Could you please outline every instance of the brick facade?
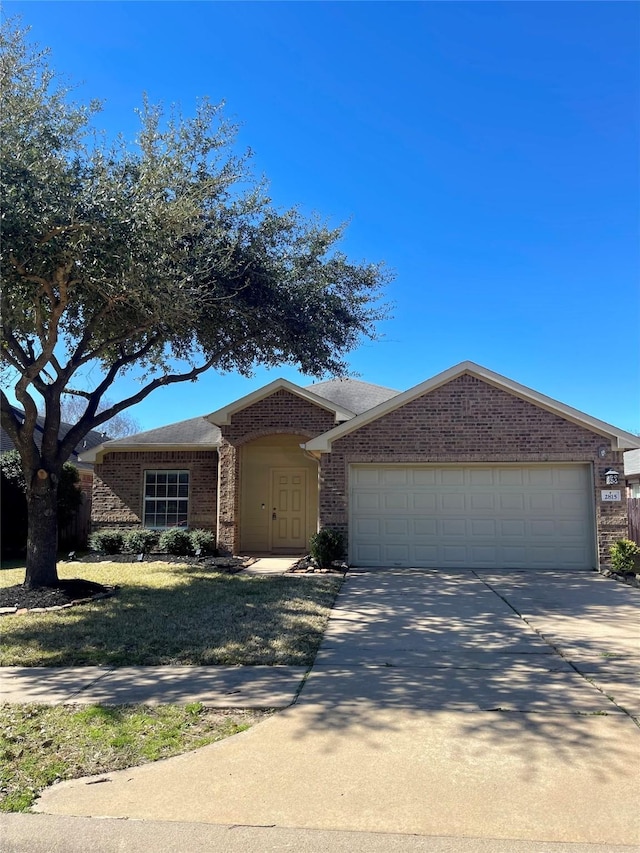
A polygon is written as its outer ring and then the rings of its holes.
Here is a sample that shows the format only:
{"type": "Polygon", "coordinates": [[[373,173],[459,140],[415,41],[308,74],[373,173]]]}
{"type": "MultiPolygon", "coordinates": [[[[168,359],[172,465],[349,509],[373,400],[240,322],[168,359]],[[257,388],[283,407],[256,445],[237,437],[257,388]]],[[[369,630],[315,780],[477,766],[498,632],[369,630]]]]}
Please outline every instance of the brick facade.
{"type": "Polygon", "coordinates": [[[157,451],[106,453],[102,462],[95,465],[92,505],[92,527],[124,526],[128,527],[142,524],[144,477],[144,470],[178,469],[190,471],[189,504],[189,527],[216,531],[217,503],[218,456],[215,450],[199,451],[157,451]]]}
{"type": "MultiPolygon", "coordinates": [[[[334,441],[330,452],[320,455],[319,525],[338,528],[348,535],[349,464],[356,463],[550,463],[582,462],[592,466],[598,555],[601,566],[610,564],[609,548],[614,541],[627,535],[627,501],[603,502],[604,472],[610,467],[623,471],[622,451],[610,451],[610,438],[575,423],[466,373],[334,441]],[[607,447],[607,455],[600,459],[599,448],[607,447]]],[[[311,403],[282,388],[266,398],[232,414],[229,425],[221,425],[222,442],[218,450],[108,453],[95,469],[92,527],[141,524],[144,469],[187,468],[190,472],[189,526],[216,530],[221,553],[239,552],[239,518],[242,446],[258,438],[275,434],[299,435],[310,439],[334,428],[336,414],[311,403]]]]}
{"type": "Polygon", "coordinates": [[[598,449],[610,442],[599,435],[469,375],[465,374],[388,414],[335,441],[330,452],[321,456],[320,525],[339,529],[348,536],[348,472],[350,463],[442,463],[505,462],[524,463],[585,462],[594,465],[594,496],[599,557],[602,565],[610,563],[609,547],[615,540],[627,535],[626,502],[608,503],[601,500],[605,470],[611,466],[621,471],[622,452],[609,450],[605,459],[599,458],[598,449]]]}

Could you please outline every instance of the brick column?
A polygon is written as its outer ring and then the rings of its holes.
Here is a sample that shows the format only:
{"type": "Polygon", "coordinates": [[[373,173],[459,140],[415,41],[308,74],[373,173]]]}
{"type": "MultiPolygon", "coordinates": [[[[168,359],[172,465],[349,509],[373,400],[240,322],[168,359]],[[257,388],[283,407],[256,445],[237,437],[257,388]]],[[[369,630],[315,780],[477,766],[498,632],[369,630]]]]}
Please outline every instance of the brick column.
{"type": "Polygon", "coordinates": [[[218,507],[217,546],[221,555],[230,555],[236,553],[239,547],[238,505],[239,485],[238,455],[235,447],[224,440],[219,449],[219,484],[218,507]]]}

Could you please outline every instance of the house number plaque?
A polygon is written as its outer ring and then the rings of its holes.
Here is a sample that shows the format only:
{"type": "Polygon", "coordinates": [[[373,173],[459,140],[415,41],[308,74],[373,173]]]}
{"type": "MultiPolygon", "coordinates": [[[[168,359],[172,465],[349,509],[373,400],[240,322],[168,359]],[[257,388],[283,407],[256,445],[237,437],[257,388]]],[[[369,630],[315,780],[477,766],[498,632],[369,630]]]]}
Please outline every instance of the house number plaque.
{"type": "Polygon", "coordinates": [[[621,501],[621,490],[601,490],[601,497],[602,501],[606,501],[610,502],[615,501],[621,501]]]}

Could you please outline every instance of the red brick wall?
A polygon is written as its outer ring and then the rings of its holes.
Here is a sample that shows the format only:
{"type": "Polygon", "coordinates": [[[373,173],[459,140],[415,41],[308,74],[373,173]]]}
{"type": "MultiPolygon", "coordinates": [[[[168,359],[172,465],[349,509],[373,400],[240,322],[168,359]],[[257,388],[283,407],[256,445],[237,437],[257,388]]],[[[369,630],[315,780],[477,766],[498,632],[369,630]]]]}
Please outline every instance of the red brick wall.
{"type": "Polygon", "coordinates": [[[217,451],[162,451],[142,452],[131,452],[109,453],[104,456],[103,461],[95,466],[92,506],[92,528],[111,526],[134,526],[142,523],[143,504],[144,470],[170,469],[190,470],[189,528],[216,529],[217,485],[217,451]]]}
{"type": "Polygon", "coordinates": [[[604,565],[610,562],[608,550],[612,542],[627,534],[626,502],[608,503],[601,501],[605,470],[610,466],[622,471],[622,453],[610,451],[604,461],[598,457],[598,448],[609,443],[603,437],[469,375],[464,375],[334,442],[331,453],[321,455],[320,521],[322,526],[336,527],[348,535],[348,467],[350,463],[489,462],[586,462],[594,464],[596,520],[600,558],[604,565]]]}
{"type": "Polygon", "coordinates": [[[268,397],[234,414],[231,419],[231,424],[221,427],[222,434],[227,441],[236,446],[266,435],[281,433],[303,434],[310,438],[324,433],[336,425],[334,413],[321,408],[281,388],[268,397]]]}

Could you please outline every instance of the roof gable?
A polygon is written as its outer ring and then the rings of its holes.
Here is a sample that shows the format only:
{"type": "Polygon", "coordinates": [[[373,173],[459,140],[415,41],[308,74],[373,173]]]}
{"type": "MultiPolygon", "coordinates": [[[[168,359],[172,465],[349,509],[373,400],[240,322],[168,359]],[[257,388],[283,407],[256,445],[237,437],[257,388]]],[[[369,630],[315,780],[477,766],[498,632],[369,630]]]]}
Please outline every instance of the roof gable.
{"type": "Polygon", "coordinates": [[[309,441],[303,446],[310,452],[330,452],[332,442],[400,408],[415,399],[431,392],[466,373],[488,384],[507,392],[576,424],[610,439],[612,449],[620,449],[640,447],[640,440],[635,436],[550,398],[470,361],[464,361],[360,414],[356,417],[309,441]]]}
{"type": "Polygon", "coordinates": [[[278,379],[260,388],[222,408],[206,416],[208,421],[219,426],[229,425],[234,414],[247,408],[281,390],[285,390],[316,406],[333,413],[337,422],[349,420],[355,417],[355,412],[313,392],[309,389],[297,385],[285,379],[278,379]]]}

